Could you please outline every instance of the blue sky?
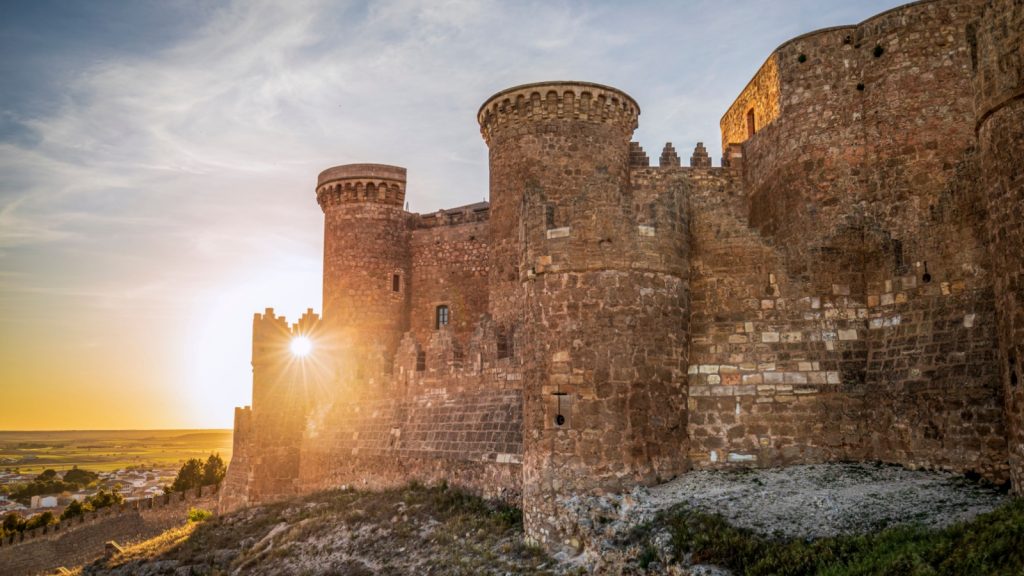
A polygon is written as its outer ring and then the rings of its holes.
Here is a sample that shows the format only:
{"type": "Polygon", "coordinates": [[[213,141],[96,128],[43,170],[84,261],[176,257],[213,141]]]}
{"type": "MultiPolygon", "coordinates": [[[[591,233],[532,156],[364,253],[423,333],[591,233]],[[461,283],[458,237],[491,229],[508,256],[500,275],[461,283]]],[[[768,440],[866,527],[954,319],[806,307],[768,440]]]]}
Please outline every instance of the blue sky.
{"type": "Polygon", "coordinates": [[[249,336],[252,313],[271,305],[294,319],[304,308],[320,306],[321,213],[314,200],[315,177],[324,167],[353,162],[382,162],[408,167],[410,210],[427,212],[487,198],[487,152],[474,118],[488,95],[512,85],[551,79],[577,79],[613,85],[631,94],[643,109],[636,138],[654,160],[667,140],[686,158],[699,140],[719,163],[718,119],[774,47],[789,38],[818,28],[858,22],[898,2],[508,2],[486,1],[278,2],[119,1],[6,1],[0,8],[0,351],[0,428],[230,426],[231,406],[250,402],[249,336]]]}

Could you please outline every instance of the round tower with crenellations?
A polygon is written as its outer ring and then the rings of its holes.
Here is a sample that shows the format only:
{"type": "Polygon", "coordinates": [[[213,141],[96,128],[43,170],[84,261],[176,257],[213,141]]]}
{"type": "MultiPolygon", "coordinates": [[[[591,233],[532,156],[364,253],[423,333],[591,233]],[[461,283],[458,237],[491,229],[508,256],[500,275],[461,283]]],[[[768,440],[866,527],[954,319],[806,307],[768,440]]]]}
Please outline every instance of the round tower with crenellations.
{"type": "Polygon", "coordinates": [[[572,519],[562,513],[557,498],[567,493],[625,489],[668,479],[685,470],[687,458],[685,373],[687,364],[688,272],[686,209],[683,195],[669,194],[640,209],[629,182],[629,144],[640,110],[633,98],[615,88],[582,82],[547,82],[509,88],[489,98],[478,112],[481,133],[489,146],[492,238],[490,312],[497,324],[517,324],[515,353],[524,373],[524,406],[523,505],[527,535],[533,540],[556,546],[573,542],[572,519]]]}
{"type": "Polygon", "coordinates": [[[390,372],[394,355],[402,335],[408,328],[410,251],[405,207],[406,168],[377,164],[351,164],[329,168],[319,174],[316,191],[317,201],[324,213],[323,317],[332,337],[339,378],[361,389],[372,389],[374,384],[383,382],[382,376],[390,372]]]}

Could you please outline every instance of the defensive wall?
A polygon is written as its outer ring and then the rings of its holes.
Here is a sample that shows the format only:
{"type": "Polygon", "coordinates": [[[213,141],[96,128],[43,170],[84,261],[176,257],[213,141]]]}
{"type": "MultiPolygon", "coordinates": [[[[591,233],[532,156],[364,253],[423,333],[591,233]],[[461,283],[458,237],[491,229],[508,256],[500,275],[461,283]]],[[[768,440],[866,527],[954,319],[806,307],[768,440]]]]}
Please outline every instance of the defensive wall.
{"type": "Polygon", "coordinates": [[[857,25],[813,32],[786,42],[775,51],[722,119],[723,139],[741,145],[748,220],[761,237],[778,247],[777,277],[784,277],[797,296],[847,300],[830,313],[855,320],[856,331],[831,345],[843,351],[840,372],[843,393],[833,408],[819,415],[827,421],[842,413],[844,424],[834,424],[836,456],[976,471],[1000,482],[1007,478],[1003,393],[998,371],[993,270],[985,251],[990,241],[979,234],[988,216],[977,196],[978,166],[972,81],[977,53],[973,40],[984,2],[925,1],[888,11],[857,25]],[[779,110],[751,131],[739,121],[762,110],[779,110]]]}
{"type": "Polygon", "coordinates": [[[619,89],[583,82],[549,82],[512,87],[486,99],[477,116],[489,152],[490,201],[424,215],[404,212],[405,169],[365,163],[332,168],[320,174],[315,195],[325,215],[324,318],[309,311],[293,325],[269,310],[254,317],[253,406],[236,411],[236,448],[220,502],[222,512],[331,486],[382,487],[413,481],[446,481],[522,505],[528,536],[553,547],[575,542],[575,521],[559,503],[574,493],[626,490],[638,484],[657,484],[693,468],[769,466],[844,460],[879,460],[908,466],[975,473],[1020,491],[1024,453],[1022,378],[1024,239],[1021,1],[929,0],[902,6],[855,25],[817,31],[788,41],[772,53],[722,118],[723,167],[715,167],[699,142],[685,167],[671,142],[663,147],[656,167],[633,137],[641,107],[619,89]],[[316,350],[304,359],[288,354],[288,343],[300,335],[313,339],[316,350]]]}
{"type": "Polygon", "coordinates": [[[106,541],[114,541],[122,545],[151,538],[168,529],[185,523],[189,508],[215,509],[218,501],[217,486],[207,486],[198,491],[170,494],[137,500],[85,513],[81,516],[59,522],[55,524],[9,535],[0,540],[0,576],[23,576],[52,573],[61,566],[70,568],[95,560],[104,554],[106,541]]]}

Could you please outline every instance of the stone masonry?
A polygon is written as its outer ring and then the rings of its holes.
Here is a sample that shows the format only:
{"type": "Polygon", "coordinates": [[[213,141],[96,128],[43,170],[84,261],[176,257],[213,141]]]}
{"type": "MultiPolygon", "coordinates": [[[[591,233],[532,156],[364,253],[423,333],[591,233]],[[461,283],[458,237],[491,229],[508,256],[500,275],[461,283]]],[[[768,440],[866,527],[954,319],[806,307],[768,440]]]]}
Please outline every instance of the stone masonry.
{"type": "Polygon", "coordinates": [[[236,410],[235,453],[219,502],[222,511],[338,486],[377,488],[409,482],[449,482],[522,506],[528,537],[552,547],[577,545],[573,518],[562,503],[567,496],[658,484],[695,468],[773,466],[843,460],[872,460],[977,474],[1020,492],[1024,479],[1024,4],[1019,0],[924,0],[886,12],[861,23],[806,34],[777,47],[722,118],[723,167],[714,167],[702,142],[693,149],[686,167],[671,142],[663,147],[656,167],[633,137],[641,107],[619,89],[583,82],[547,82],[507,88],[484,101],[477,118],[490,154],[490,201],[427,214],[406,212],[406,169],[378,164],[345,164],[320,173],[315,196],[325,216],[323,318],[309,311],[293,325],[269,309],[253,319],[253,406],[236,410]],[[311,355],[291,355],[288,344],[300,335],[313,341],[311,355]]]}

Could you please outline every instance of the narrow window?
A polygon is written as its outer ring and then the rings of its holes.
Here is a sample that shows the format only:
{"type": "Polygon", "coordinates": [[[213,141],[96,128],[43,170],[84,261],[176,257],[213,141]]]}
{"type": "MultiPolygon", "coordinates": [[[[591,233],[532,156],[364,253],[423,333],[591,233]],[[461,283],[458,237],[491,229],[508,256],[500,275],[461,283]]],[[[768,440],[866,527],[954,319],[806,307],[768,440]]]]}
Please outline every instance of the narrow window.
{"type": "Polygon", "coordinates": [[[399,274],[394,274],[392,280],[392,290],[395,292],[399,292],[401,287],[401,280],[399,274]]]}
{"type": "Polygon", "coordinates": [[[449,324],[449,309],[447,305],[440,305],[436,307],[435,328],[438,329],[449,324]]]}
{"type": "Polygon", "coordinates": [[[748,137],[750,137],[754,135],[756,131],[755,113],[752,107],[747,113],[746,117],[748,137]]]}
{"type": "Polygon", "coordinates": [[[903,273],[905,269],[903,242],[897,239],[892,241],[892,246],[895,272],[899,273],[903,273]]]}
{"type": "Polygon", "coordinates": [[[510,330],[500,329],[497,334],[497,359],[507,358],[512,355],[512,340],[510,330]]]}
{"type": "Polygon", "coordinates": [[[425,351],[418,351],[416,357],[416,371],[419,372],[425,371],[426,365],[426,356],[425,351]]]}
{"type": "Polygon", "coordinates": [[[546,225],[547,229],[555,228],[555,205],[546,205],[546,225]]]}

